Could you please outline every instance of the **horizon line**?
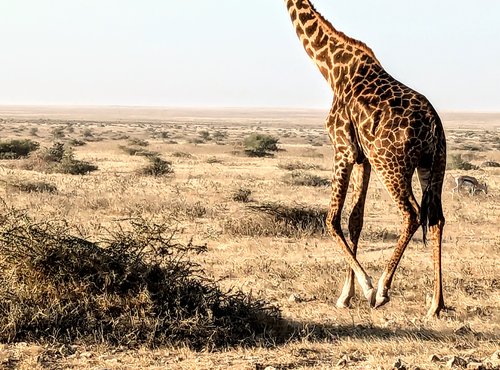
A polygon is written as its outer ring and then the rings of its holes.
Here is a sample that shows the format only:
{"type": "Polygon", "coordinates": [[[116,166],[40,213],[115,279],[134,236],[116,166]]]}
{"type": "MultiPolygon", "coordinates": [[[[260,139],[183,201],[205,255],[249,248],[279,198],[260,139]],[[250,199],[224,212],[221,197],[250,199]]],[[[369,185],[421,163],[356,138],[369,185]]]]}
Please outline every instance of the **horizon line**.
{"type": "MultiPolygon", "coordinates": [[[[316,107],[280,106],[227,106],[223,105],[217,106],[206,106],[184,105],[171,106],[165,105],[144,105],[100,104],[4,104],[0,103],[0,108],[65,108],[69,109],[74,108],[97,108],[104,109],[108,108],[133,109],[159,109],[172,110],[176,109],[193,110],[289,110],[312,111],[329,111],[329,107],[316,107]]],[[[462,109],[443,109],[437,111],[444,114],[455,113],[493,114],[500,114],[500,110],[462,109]]]]}

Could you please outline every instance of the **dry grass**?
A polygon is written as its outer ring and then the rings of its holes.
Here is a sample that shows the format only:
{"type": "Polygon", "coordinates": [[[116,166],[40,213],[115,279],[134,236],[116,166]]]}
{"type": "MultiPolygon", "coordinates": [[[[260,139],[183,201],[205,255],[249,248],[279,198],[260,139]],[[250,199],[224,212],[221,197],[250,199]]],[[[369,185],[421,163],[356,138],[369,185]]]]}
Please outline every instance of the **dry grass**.
{"type": "MultiPolygon", "coordinates": [[[[87,145],[74,148],[74,158],[96,164],[100,170],[83,177],[22,169],[11,160],[0,161],[0,196],[8,208],[27,209],[35,224],[48,220],[66,219],[68,226],[93,243],[101,239],[104,230],[113,230],[118,220],[134,217],[167,219],[174,224],[180,239],[207,245],[206,253],[189,256],[223,292],[233,288],[256,301],[266,301],[278,307],[289,328],[294,328],[293,339],[287,342],[282,334],[270,332],[264,341],[252,335],[228,350],[200,352],[187,347],[162,344],[152,350],[148,341],[137,341],[133,335],[120,347],[108,341],[71,340],[67,331],[48,330],[52,338],[42,342],[31,330],[24,337],[4,337],[0,350],[0,368],[106,368],[110,369],[165,368],[263,369],[267,366],[283,369],[333,368],[337,365],[360,369],[393,368],[398,359],[406,368],[443,369],[452,355],[469,361],[476,360],[494,369],[493,353],[500,347],[500,289],[498,276],[500,199],[500,169],[483,163],[500,161],[498,149],[500,118],[487,115],[444,115],[450,153],[475,166],[465,172],[489,184],[489,193],[473,197],[451,193],[454,176],[466,173],[460,169],[448,170],[444,191],[446,224],[443,248],[445,299],[449,309],[439,321],[425,319],[427,296],[432,292],[432,270],[431,251],[423,245],[418,233],[410,244],[395,276],[390,303],[380,310],[370,310],[363,297],[356,296],[351,310],[336,310],[335,303],[346,270],[340,251],[324,231],[324,217],[329,201],[328,186],[297,186],[283,181],[284,176],[296,170],[325,179],[330,178],[331,150],[328,145],[312,146],[325,141],[322,123],[325,113],[252,112],[160,111],[153,113],[131,109],[127,118],[90,109],[72,112],[61,110],[52,119],[47,111],[41,120],[31,112],[5,113],[2,125],[3,140],[20,139],[35,134],[42,147],[50,147],[54,135],[64,135],[65,140],[84,136],[87,145]],[[278,138],[282,149],[272,157],[255,158],[233,155],[234,145],[256,131],[278,138]],[[131,156],[119,147],[130,147],[129,138],[134,138],[134,147],[147,140],[147,149],[171,160],[176,176],[143,176],[138,173],[148,159],[141,156],[131,156]],[[57,192],[25,191],[11,184],[46,183],[57,187],[57,192]]],[[[394,247],[401,221],[396,208],[377,179],[373,175],[366,205],[365,224],[358,253],[360,261],[375,278],[379,277],[394,247]]],[[[71,271],[65,277],[80,276],[69,285],[79,301],[72,303],[77,311],[89,306],[84,276],[71,271]]],[[[55,285],[50,282],[36,283],[34,273],[27,279],[44,294],[56,294],[55,285]]],[[[39,265],[25,263],[4,270],[24,276],[39,265]]],[[[142,293],[130,297],[134,302],[150,299],[142,293]]],[[[3,325],[1,333],[13,332],[15,326],[3,325]]],[[[114,329],[107,332],[110,338],[120,332],[114,329]]],[[[209,340],[211,336],[193,335],[199,339],[209,340]]],[[[114,293],[105,295],[107,300],[115,299],[114,293]]],[[[104,298],[93,306],[106,303],[104,298]]],[[[348,198],[346,210],[352,206],[348,198]]],[[[6,253],[0,259],[4,265],[6,253]]]]}

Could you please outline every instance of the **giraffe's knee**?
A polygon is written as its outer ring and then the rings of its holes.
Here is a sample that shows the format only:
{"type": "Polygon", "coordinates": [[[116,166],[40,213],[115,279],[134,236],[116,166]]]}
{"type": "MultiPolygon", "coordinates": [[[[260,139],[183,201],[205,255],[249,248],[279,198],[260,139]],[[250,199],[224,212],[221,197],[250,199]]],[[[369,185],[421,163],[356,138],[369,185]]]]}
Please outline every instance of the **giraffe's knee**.
{"type": "Polygon", "coordinates": [[[340,212],[338,212],[334,210],[330,210],[327,217],[326,224],[329,231],[331,235],[336,236],[336,235],[340,235],[342,231],[341,228],[341,217],[340,212]]]}

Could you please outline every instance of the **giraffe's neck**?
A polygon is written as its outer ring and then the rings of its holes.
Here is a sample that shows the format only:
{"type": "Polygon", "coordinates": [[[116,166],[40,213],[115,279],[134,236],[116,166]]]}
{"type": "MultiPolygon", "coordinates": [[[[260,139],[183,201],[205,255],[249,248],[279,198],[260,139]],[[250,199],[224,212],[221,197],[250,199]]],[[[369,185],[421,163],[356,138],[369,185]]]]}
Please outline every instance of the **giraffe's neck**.
{"type": "Polygon", "coordinates": [[[380,66],[379,62],[370,48],[363,43],[353,39],[338,31],[317,11],[309,0],[285,0],[290,15],[298,36],[310,58],[314,61],[320,71],[332,88],[335,94],[339,94],[342,90],[346,79],[346,75],[354,75],[360,63],[380,66]]]}

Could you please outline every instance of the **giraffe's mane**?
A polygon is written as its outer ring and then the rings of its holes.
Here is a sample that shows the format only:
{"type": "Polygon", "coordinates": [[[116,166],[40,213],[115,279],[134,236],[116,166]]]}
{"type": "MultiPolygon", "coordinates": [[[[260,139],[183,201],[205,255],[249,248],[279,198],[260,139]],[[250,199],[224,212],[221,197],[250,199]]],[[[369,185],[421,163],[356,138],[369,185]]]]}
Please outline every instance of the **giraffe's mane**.
{"type": "Polygon", "coordinates": [[[355,39],[348,36],[344,33],[338,30],[317,10],[313,4],[309,1],[312,10],[317,16],[321,24],[323,24],[328,32],[328,33],[332,34],[347,44],[352,46],[367,53],[374,61],[380,65],[380,63],[376,57],[372,49],[365,44],[361,41],[355,39]]]}

